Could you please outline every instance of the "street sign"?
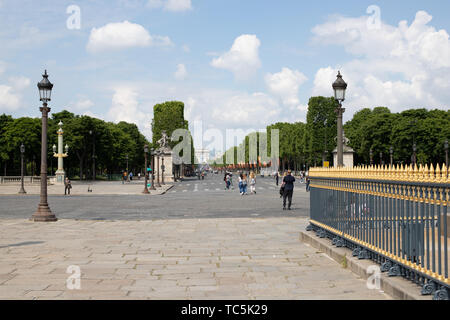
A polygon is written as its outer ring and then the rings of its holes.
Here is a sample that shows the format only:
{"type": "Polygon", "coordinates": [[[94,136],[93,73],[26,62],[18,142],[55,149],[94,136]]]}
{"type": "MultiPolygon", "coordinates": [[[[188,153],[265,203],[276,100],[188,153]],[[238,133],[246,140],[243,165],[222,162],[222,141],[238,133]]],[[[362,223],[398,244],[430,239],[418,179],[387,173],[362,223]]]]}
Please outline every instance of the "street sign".
{"type": "Polygon", "coordinates": [[[328,168],[329,166],[329,161],[324,161],[323,164],[323,166],[328,168]]]}

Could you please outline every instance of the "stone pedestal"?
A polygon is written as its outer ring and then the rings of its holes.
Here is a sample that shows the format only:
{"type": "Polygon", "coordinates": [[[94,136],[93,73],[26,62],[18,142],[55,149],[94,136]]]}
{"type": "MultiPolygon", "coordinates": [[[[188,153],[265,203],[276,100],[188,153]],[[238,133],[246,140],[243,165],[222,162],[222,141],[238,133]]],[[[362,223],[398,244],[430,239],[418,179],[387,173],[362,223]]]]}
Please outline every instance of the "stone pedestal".
{"type": "Polygon", "coordinates": [[[172,152],[164,152],[164,153],[160,155],[159,166],[161,167],[157,168],[156,169],[157,162],[155,158],[155,179],[157,176],[159,170],[160,178],[160,183],[162,183],[162,165],[164,164],[164,182],[167,183],[172,183],[174,180],[173,171],[172,173],[173,167],[173,163],[172,152]],[[164,163],[163,163],[162,159],[164,156],[164,163]]]}
{"type": "Polygon", "coordinates": [[[60,184],[64,184],[65,175],[65,171],[63,170],[57,170],[55,174],[56,179],[55,183],[60,184]]]}
{"type": "MultiPolygon", "coordinates": [[[[351,147],[347,146],[344,145],[343,159],[343,163],[344,167],[353,167],[354,165],[354,158],[353,160],[354,155],[354,151],[351,147]]],[[[337,149],[336,149],[334,150],[333,151],[333,161],[334,167],[337,167],[337,162],[338,164],[337,157],[337,149]]]]}

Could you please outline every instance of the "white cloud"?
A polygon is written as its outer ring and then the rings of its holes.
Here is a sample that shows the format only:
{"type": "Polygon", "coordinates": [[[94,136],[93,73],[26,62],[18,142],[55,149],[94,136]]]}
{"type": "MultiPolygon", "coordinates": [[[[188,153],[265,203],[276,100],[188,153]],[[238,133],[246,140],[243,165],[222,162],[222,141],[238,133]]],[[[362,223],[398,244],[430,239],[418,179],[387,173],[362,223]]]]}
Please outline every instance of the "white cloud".
{"type": "MultiPolygon", "coordinates": [[[[340,69],[344,79],[348,84],[348,104],[357,108],[383,105],[397,111],[415,107],[440,108],[447,109],[450,99],[450,44],[449,35],[446,30],[437,30],[429,24],[433,18],[424,11],[418,11],[413,22],[409,26],[406,21],[402,21],[395,27],[382,22],[379,28],[373,30],[367,27],[367,17],[354,18],[338,17],[314,28],[315,39],[317,43],[339,45],[356,58],[343,64],[340,69]]],[[[331,96],[333,93],[331,85],[336,78],[337,68],[329,66],[318,70],[315,76],[313,94],[331,96]]]]}
{"type": "Polygon", "coordinates": [[[164,10],[171,11],[183,11],[190,10],[192,9],[192,5],[191,0],[148,0],[147,5],[148,7],[153,8],[163,8],[164,10]]]}
{"type": "Polygon", "coordinates": [[[91,52],[96,52],[110,50],[117,50],[134,47],[165,46],[169,46],[173,44],[167,36],[152,36],[143,26],[128,21],[106,24],[105,26],[98,28],[92,28],[87,46],[87,50],[91,52]]]}
{"type": "Polygon", "coordinates": [[[83,97],[81,98],[75,102],[71,102],[69,105],[77,110],[85,110],[89,109],[94,106],[94,101],[93,103],[90,99],[83,97]]]}
{"type": "Polygon", "coordinates": [[[217,58],[213,59],[211,63],[212,67],[220,68],[232,71],[237,79],[245,79],[252,75],[261,65],[259,57],[259,52],[260,40],[254,35],[245,34],[236,38],[230,50],[217,58]]]}
{"type": "Polygon", "coordinates": [[[22,106],[22,91],[29,86],[31,80],[25,77],[20,76],[18,77],[9,77],[9,84],[0,85],[0,111],[8,111],[8,112],[17,110],[18,108],[22,106]]]}
{"type": "Polygon", "coordinates": [[[189,53],[190,51],[190,47],[187,45],[183,45],[182,48],[185,53],[189,53]]]}
{"type": "Polygon", "coordinates": [[[292,70],[288,68],[284,67],[280,72],[272,74],[270,73],[266,74],[265,79],[266,84],[270,92],[280,98],[283,104],[292,108],[298,107],[300,103],[298,96],[298,92],[299,88],[308,78],[302,73],[296,70],[292,70]]]}
{"type": "Polygon", "coordinates": [[[152,117],[151,113],[142,111],[142,106],[139,101],[139,93],[137,89],[131,86],[127,87],[127,86],[122,85],[114,89],[114,93],[112,99],[112,104],[107,114],[107,119],[108,119],[116,123],[123,121],[130,123],[135,123],[139,129],[147,138],[151,137],[151,127],[150,125],[152,117]]]}
{"type": "Polygon", "coordinates": [[[2,61],[0,61],[0,74],[4,73],[4,72],[6,69],[6,64],[2,61]]]}
{"type": "Polygon", "coordinates": [[[5,111],[12,111],[18,109],[20,105],[20,96],[16,94],[11,86],[4,85],[0,85],[0,110],[5,111]]]}
{"type": "Polygon", "coordinates": [[[186,68],[184,64],[178,64],[177,67],[177,69],[174,75],[177,80],[184,80],[187,76],[187,72],[186,68]]]}

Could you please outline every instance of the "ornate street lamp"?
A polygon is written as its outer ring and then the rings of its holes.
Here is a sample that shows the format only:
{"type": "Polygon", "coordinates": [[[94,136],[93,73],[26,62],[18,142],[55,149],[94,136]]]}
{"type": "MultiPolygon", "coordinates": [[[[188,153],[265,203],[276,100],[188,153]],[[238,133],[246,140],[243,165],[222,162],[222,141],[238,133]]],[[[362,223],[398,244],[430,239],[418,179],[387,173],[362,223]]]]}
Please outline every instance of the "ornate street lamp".
{"type": "Polygon", "coordinates": [[[161,187],[160,180],[160,168],[159,163],[160,151],[158,150],[156,151],[157,161],[157,176],[156,187],[161,187]]]}
{"type": "Polygon", "coordinates": [[[21,188],[19,192],[19,194],[26,194],[26,192],[24,188],[24,157],[25,147],[22,142],[20,147],[21,159],[21,188]]]}
{"type": "Polygon", "coordinates": [[[446,166],[448,170],[449,163],[448,162],[448,153],[449,145],[448,140],[445,140],[444,144],[445,156],[446,166]]]}
{"type": "Polygon", "coordinates": [[[337,113],[337,157],[338,167],[343,166],[343,138],[342,117],[345,110],[342,106],[342,103],[345,99],[345,94],[347,86],[340,73],[338,70],[337,80],[332,85],[334,92],[334,96],[336,100],[337,100],[339,104],[338,108],[334,111],[337,113]]]}
{"type": "Polygon", "coordinates": [[[127,153],[126,156],[126,162],[127,162],[126,166],[127,180],[128,181],[130,181],[129,176],[128,162],[129,158],[127,153]]]}
{"type": "Polygon", "coordinates": [[[165,167],[164,162],[164,154],[162,154],[162,159],[161,157],[162,162],[161,169],[161,184],[164,185],[165,185],[164,178],[165,167]]]}
{"type": "Polygon", "coordinates": [[[147,161],[148,150],[148,146],[147,143],[144,147],[145,163],[145,186],[143,192],[145,194],[149,194],[150,192],[148,190],[147,186],[148,178],[147,161]]]}
{"type": "Polygon", "coordinates": [[[154,162],[154,157],[155,155],[154,150],[152,147],[150,151],[151,157],[151,185],[150,190],[156,190],[155,186],[154,185],[154,171],[155,167],[154,162]]]}
{"type": "Polygon", "coordinates": [[[371,147],[370,151],[369,156],[370,154],[370,165],[373,165],[373,151],[371,147]]]}
{"type": "Polygon", "coordinates": [[[92,161],[93,161],[92,168],[92,176],[93,180],[96,180],[96,174],[95,157],[96,159],[95,150],[95,132],[91,130],[89,130],[90,135],[92,135],[93,139],[93,144],[92,161]]]}
{"type": "Polygon", "coordinates": [[[416,157],[416,153],[417,149],[415,141],[413,144],[413,151],[412,160],[412,164],[413,166],[416,165],[417,160],[416,157]]]}
{"type": "Polygon", "coordinates": [[[392,145],[389,149],[390,155],[390,165],[392,168],[393,164],[393,148],[392,145]]]}
{"type": "Polygon", "coordinates": [[[47,134],[48,114],[51,110],[48,106],[48,101],[51,101],[51,95],[53,84],[48,80],[48,76],[46,71],[46,69],[42,80],[37,84],[39,91],[40,97],[40,101],[42,101],[43,105],[40,109],[42,116],[42,126],[41,149],[41,179],[40,202],[37,211],[32,215],[31,219],[35,221],[57,221],[57,219],[50,209],[48,205],[47,198],[47,134]]]}

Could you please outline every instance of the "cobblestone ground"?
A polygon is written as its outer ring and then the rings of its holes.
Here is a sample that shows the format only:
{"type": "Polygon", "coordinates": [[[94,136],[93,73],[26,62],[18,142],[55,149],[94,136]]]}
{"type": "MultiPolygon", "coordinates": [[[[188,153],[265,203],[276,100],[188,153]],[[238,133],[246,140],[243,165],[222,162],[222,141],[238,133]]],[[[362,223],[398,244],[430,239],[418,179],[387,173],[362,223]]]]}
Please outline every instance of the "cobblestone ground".
{"type": "Polygon", "coordinates": [[[366,282],[338,264],[326,255],[299,241],[299,230],[303,230],[308,220],[302,217],[279,217],[275,218],[241,218],[165,219],[137,221],[102,221],[63,219],[53,223],[36,223],[21,219],[0,219],[0,299],[390,299],[382,292],[367,289],[366,282]],[[76,285],[76,271],[79,266],[81,289],[68,289],[72,285],[76,285]]]}

